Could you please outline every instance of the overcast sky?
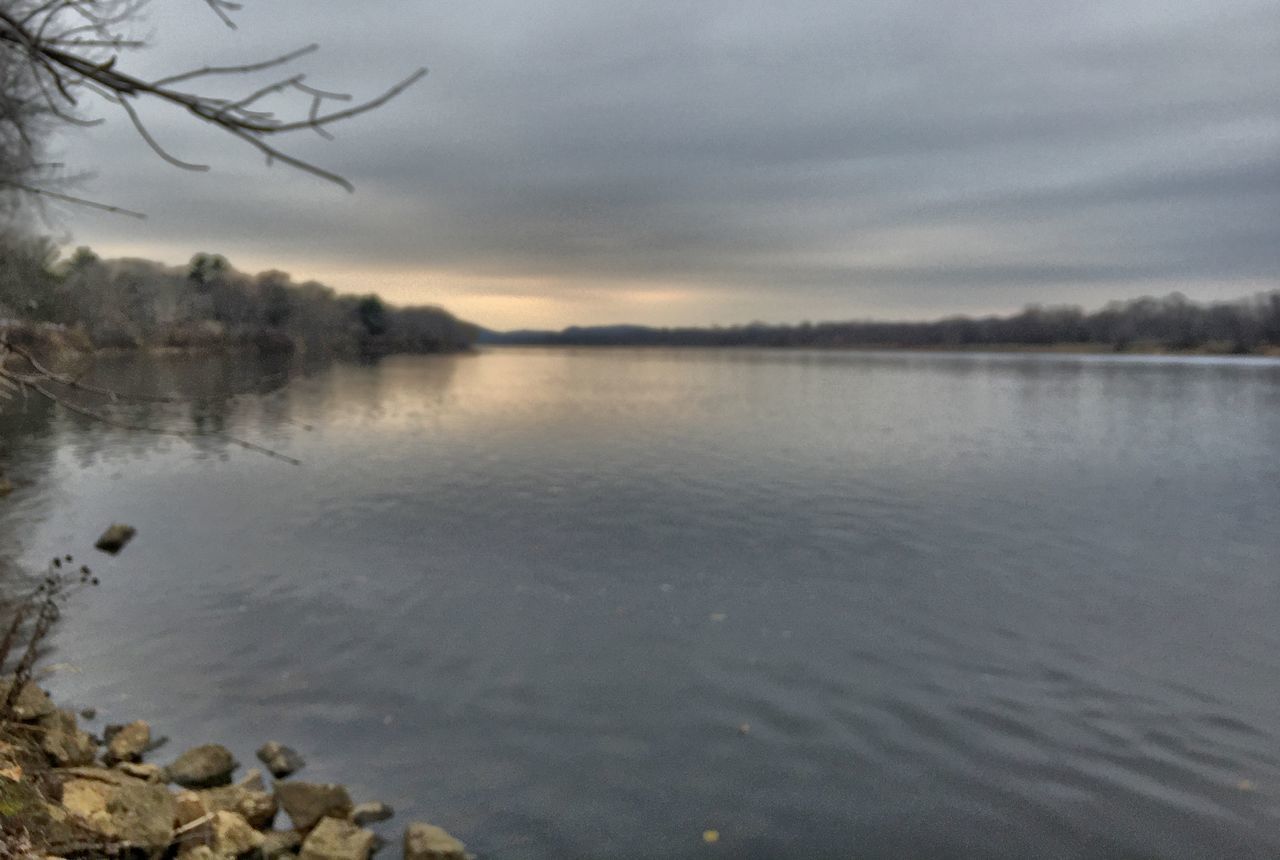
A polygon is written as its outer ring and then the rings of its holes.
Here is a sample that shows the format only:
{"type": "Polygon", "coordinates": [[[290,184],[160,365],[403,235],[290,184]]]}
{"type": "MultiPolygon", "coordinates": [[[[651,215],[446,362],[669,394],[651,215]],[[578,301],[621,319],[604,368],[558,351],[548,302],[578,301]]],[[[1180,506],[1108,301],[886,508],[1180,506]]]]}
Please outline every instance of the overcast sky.
{"type": "Polygon", "coordinates": [[[263,161],[245,146],[164,109],[147,113],[154,134],[179,156],[212,164],[209,174],[183,173],[159,161],[121,117],[63,141],[66,161],[98,172],[82,194],[149,213],[146,222],[71,210],[61,222],[72,240],[111,255],[139,255],[181,264],[198,250],[221,252],[242,269],[280,268],[351,291],[376,291],[398,302],[438,302],[477,322],[499,328],[630,321],[656,324],[906,317],[1012,310],[1030,302],[1098,305],[1109,299],[1180,290],[1195,298],[1225,298],[1280,287],[1280,8],[1275,1],[1107,0],[791,0],[628,0],[246,0],[238,31],[225,31],[200,0],[157,0],[146,25],[155,47],[120,62],[150,75],[253,59],[318,40],[324,49],[297,64],[313,85],[368,96],[422,64],[432,73],[394,104],[339,128],[333,143],[305,133],[289,148],[353,180],[355,195],[263,161]]]}

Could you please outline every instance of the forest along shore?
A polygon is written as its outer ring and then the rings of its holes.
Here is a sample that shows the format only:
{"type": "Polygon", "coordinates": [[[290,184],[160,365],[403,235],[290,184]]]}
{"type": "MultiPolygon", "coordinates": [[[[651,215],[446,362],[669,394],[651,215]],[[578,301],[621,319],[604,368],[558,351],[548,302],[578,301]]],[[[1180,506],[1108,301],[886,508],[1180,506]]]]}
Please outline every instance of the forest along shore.
{"type": "Polygon", "coordinates": [[[273,270],[252,274],[239,271],[220,255],[199,253],[184,268],[141,259],[103,259],[84,246],[60,260],[57,247],[45,237],[18,238],[0,235],[0,334],[7,328],[57,328],[85,349],[154,350],[215,352],[252,349],[275,353],[303,351],[355,356],[397,353],[465,352],[473,345],[480,329],[437,306],[395,307],[374,294],[346,295],[315,281],[295,282],[287,272],[273,270]]]}
{"type": "MultiPolygon", "coordinates": [[[[145,759],[165,741],[154,738],[146,721],[104,727],[100,736],[80,728],[80,719],[94,720],[95,712],[60,710],[35,683],[23,684],[13,696],[14,677],[0,678],[0,701],[11,702],[8,716],[0,721],[0,857],[176,856],[188,860],[230,860],[248,855],[273,860],[295,856],[307,860],[366,860],[384,844],[366,825],[391,819],[393,812],[385,803],[353,803],[345,787],[290,779],[306,763],[297,752],[276,742],[265,743],[255,754],[272,778],[268,781],[256,767],[235,780],[239,765],[230,749],[211,743],[182,752],[163,767],[145,759]]],[[[405,860],[466,860],[465,845],[436,825],[414,821],[403,830],[402,849],[405,860]]]]}
{"type": "Polygon", "coordinates": [[[781,347],[832,349],[902,349],[906,350],[1100,352],[1151,354],[1191,354],[1280,355],[1280,294],[1279,290],[1227,302],[1200,305],[1179,294],[1112,302],[1092,313],[1075,306],[1030,306],[1012,316],[952,317],[930,321],[850,321],[773,325],[757,322],[745,325],[702,327],[655,327],[631,325],[572,327],[561,330],[480,331],[478,343],[490,345],[598,346],[781,347]]]}

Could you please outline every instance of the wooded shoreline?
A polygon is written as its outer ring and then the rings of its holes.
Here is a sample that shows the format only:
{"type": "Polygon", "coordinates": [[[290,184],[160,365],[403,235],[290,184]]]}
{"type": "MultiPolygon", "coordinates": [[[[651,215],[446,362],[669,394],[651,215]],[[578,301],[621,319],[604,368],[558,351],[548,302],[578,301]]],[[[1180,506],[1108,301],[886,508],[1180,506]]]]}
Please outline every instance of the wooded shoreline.
{"type": "Polygon", "coordinates": [[[594,350],[599,349],[664,349],[723,350],[761,349],[782,351],[805,351],[867,353],[976,354],[1047,354],[1113,356],[1224,357],[1249,358],[1280,358],[1280,346],[1265,346],[1249,352],[1238,352],[1225,345],[1209,345],[1188,349],[1175,349],[1159,344],[1133,344],[1119,350],[1105,345],[1091,344],[1049,344],[1043,345],[1011,343],[960,345],[898,345],[894,344],[850,345],[702,344],[646,343],[555,343],[492,342],[479,344],[483,348],[568,348],[594,350]]]}
{"type": "Polygon", "coordinates": [[[1275,354],[1280,351],[1280,289],[1228,302],[1198,304],[1177,293],[1160,298],[1147,297],[1111,303],[1090,313],[1077,306],[1029,306],[1012,316],[950,317],[928,321],[885,321],[863,320],[775,325],[757,322],[744,325],[700,327],[658,327],[631,325],[572,327],[557,331],[522,330],[505,332],[481,331],[477,342],[492,345],[794,347],[809,348],[1099,352],[1193,354],[1275,354]]]}

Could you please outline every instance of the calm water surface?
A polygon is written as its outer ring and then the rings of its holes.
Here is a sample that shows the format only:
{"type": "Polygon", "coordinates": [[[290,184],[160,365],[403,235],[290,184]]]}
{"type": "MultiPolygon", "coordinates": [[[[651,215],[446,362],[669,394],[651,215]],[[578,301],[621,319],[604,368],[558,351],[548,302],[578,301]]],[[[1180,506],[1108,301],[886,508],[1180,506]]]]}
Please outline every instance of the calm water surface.
{"type": "Polygon", "coordinates": [[[334,365],[285,382],[280,371],[194,361],[102,367],[99,377],[142,388],[194,392],[197,406],[139,416],[235,433],[302,459],[299,468],[223,445],[127,435],[40,409],[2,420],[5,467],[26,484],[0,506],[0,536],[33,565],[56,552],[94,558],[104,585],[76,603],[56,642],[54,693],[114,721],[143,717],[172,739],[160,763],[192,743],[224,742],[247,763],[260,742],[279,738],[306,754],[305,779],[346,781],[359,799],[383,799],[399,809],[388,835],[413,818],[443,824],[483,857],[1275,857],[1280,850],[1280,363],[1259,360],[721,351],[498,350],[464,358],[398,358],[373,366],[334,365]],[[116,560],[89,549],[99,530],[116,519],[137,525],[140,537],[116,560]]]}

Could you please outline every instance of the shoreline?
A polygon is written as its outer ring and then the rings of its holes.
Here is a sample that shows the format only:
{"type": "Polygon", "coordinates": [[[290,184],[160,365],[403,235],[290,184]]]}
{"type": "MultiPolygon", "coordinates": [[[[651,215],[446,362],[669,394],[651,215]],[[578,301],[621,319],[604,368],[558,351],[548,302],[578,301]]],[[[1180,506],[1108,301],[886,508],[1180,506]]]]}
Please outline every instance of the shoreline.
{"type": "MultiPolygon", "coordinates": [[[[79,726],[97,718],[94,709],[60,710],[33,680],[11,695],[14,677],[0,678],[0,701],[13,703],[0,721],[0,856],[17,858],[176,857],[180,860],[232,860],[249,857],[271,860],[367,860],[387,843],[367,825],[390,820],[395,811],[381,802],[354,803],[343,785],[291,779],[307,763],[295,750],[269,740],[254,753],[261,765],[232,780],[240,765],[231,750],[213,743],[187,749],[163,767],[144,760],[167,741],[152,738],[150,725],[142,720],[102,727],[101,737],[79,726]]],[[[402,847],[404,860],[469,860],[464,844],[436,825],[412,821],[403,830],[402,847]]]]}
{"type": "Polygon", "coordinates": [[[1280,347],[1267,347],[1250,352],[1205,347],[1181,350],[1155,345],[1138,345],[1119,351],[1105,344],[992,344],[913,346],[889,345],[831,345],[809,344],[786,345],[762,344],[633,343],[481,342],[477,346],[480,351],[492,348],[504,349],[513,348],[605,350],[635,349],[639,350],[662,349],[715,350],[729,351],[750,350],[786,352],[810,351],[863,353],[982,354],[1059,354],[1063,355],[1136,356],[1255,358],[1272,359],[1280,358],[1280,347]]]}

